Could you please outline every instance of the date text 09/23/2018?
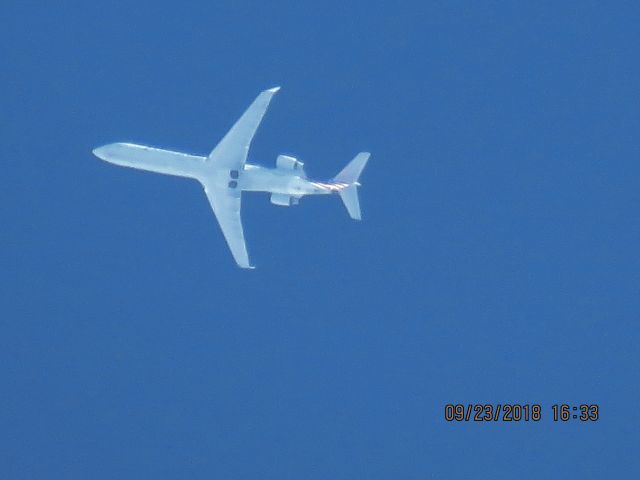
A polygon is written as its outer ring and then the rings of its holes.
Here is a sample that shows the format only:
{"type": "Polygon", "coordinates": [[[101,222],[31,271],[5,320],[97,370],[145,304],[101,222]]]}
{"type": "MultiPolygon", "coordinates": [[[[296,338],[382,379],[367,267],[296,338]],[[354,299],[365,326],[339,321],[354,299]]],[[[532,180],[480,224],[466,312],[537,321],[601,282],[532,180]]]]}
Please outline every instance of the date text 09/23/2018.
{"type": "MultiPolygon", "coordinates": [[[[449,422],[513,422],[524,421],[539,422],[544,416],[543,407],[539,404],[446,404],[444,408],[444,419],[449,422]]],[[[567,422],[571,421],[584,422],[594,422],[599,420],[600,407],[596,404],[553,404],[548,412],[553,422],[567,422]]]]}

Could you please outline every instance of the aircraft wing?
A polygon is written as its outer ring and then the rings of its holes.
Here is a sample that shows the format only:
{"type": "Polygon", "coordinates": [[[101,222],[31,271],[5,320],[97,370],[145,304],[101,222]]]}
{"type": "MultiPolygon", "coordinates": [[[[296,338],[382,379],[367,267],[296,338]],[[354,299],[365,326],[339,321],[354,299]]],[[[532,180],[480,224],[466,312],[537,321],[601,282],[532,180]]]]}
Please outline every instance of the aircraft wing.
{"type": "Polygon", "coordinates": [[[240,213],[241,207],[241,191],[225,187],[205,186],[205,192],[223,233],[227,243],[236,262],[241,268],[255,268],[250,265],[242,226],[240,213]]]}
{"type": "Polygon", "coordinates": [[[281,88],[275,87],[260,93],[254,101],[210,154],[208,159],[215,162],[220,166],[229,170],[241,170],[246,160],[250,144],[274,94],[281,88]]]}

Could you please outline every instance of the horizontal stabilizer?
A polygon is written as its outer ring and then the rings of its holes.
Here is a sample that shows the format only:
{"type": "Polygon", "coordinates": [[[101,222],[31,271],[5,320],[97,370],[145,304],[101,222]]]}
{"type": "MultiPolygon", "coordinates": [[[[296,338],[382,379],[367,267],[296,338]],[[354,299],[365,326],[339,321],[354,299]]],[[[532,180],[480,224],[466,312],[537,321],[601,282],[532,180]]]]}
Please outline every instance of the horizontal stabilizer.
{"type": "Polygon", "coordinates": [[[341,198],[351,218],[355,220],[361,220],[361,213],[358,196],[357,185],[354,184],[344,189],[339,192],[341,198]]]}
{"type": "Polygon", "coordinates": [[[334,179],[334,181],[346,183],[351,184],[357,182],[371,154],[367,152],[360,152],[334,179]]]}

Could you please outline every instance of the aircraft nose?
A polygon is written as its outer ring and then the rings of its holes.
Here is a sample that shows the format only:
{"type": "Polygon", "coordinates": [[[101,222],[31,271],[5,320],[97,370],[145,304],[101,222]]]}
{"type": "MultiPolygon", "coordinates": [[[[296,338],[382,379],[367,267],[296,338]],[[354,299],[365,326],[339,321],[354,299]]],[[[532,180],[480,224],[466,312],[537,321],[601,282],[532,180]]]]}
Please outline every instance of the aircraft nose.
{"type": "Polygon", "coordinates": [[[109,159],[110,153],[112,153],[111,144],[107,145],[104,145],[93,149],[92,152],[95,156],[103,160],[108,161],[109,159]]]}
{"type": "Polygon", "coordinates": [[[103,146],[99,147],[97,147],[92,150],[92,153],[97,157],[101,159],[104,159],[106,153],[105,151],[105,147],[103,146]]]}

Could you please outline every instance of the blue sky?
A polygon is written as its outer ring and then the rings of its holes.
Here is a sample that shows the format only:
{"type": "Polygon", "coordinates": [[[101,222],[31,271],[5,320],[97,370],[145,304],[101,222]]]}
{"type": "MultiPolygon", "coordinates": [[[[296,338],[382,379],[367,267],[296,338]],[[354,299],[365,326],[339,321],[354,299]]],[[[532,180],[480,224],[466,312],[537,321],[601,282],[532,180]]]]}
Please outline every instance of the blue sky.
{"type": "Polygon", "coordinates": [[[205,2],[67,3],[63,6],[9,1],[0,5],[0,96],[4,171],[0,191],[0,473],[3,478],[457,479],[464,478],[630,478],[639,472],[638,445],[639,181],[639,9],[634,3],[558,2],[411,2],[358,5],[348,2],[205,2]],[[261,89],[281,85],[250,152],[250,161],[271,166],[280,152],[299,157],[312,177],[331,178],[360,150],[373,152],[362,178],[363,223],[351,221],[337,198],[307,198],[291,209],[271,206],[266,195],[246,195],[242,211],[254,272],[236,269],[198,183],[114,167],[91,156],[92,147],[114,141],[129,141],[207,154],[261,89]],[[445,423],[445,403],[541,403],[544,419],[538,423],[445,423]],[[602,417],[597,423],[555,423],[551,418],[552,403],[599,403],[602,417]]]}

